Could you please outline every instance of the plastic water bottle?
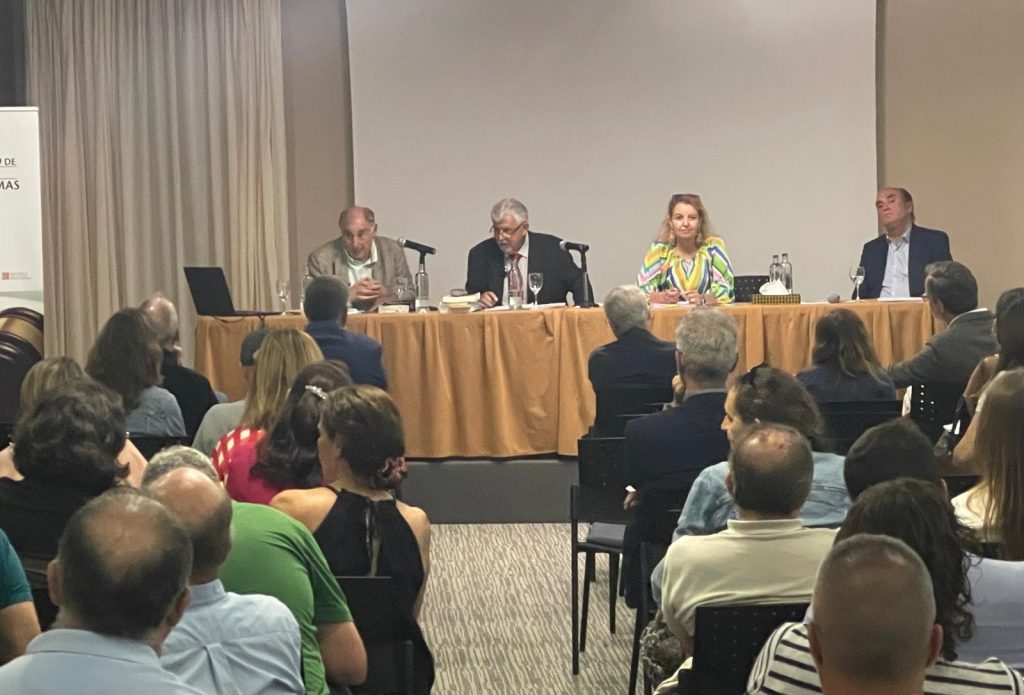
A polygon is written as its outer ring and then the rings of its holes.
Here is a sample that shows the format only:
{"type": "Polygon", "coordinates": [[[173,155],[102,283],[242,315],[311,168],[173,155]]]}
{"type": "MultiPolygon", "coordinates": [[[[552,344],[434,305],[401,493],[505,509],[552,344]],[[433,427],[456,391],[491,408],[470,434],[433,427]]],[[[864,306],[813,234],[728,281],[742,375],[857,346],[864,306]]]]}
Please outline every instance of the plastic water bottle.
{"type": "Polygon", "coordinates": [[[522,274],[517,264],[514,261],[508,275],[509,309],[521,309],[525,303],[525,285],[522,274]]]}
{"type": "Polygon", "coordinates": [[[775,253],[772,257],[772,261],[769,270],[769,281],[772,282],[777,280],[781,280],[782,272],[782,267],[779,261],[779,255],[775,253]]]}
{"type": "Polygon", "coordinates": [[[415,275],[416,296],[414,303],[415,312],[424,313],[429,311],[430,303],[429,278],[427,272],[422,267],[415,275]]]}
{"type": "Polygon", "coordinates": [[[789,260],[788,253],[782,253],[781,270],[781,278],[788,293],[793,294],[793,272],[791,263],[789,260]]]}

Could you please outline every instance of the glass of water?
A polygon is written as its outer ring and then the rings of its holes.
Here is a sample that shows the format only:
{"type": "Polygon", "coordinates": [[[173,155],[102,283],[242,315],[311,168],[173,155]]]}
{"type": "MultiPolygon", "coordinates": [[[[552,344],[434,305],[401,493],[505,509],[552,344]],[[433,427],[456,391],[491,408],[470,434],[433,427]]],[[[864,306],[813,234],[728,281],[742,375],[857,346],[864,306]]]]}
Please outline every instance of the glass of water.
{"type": "Polygon", "coordinates": [[[865,277],[865,270],[863,266],[851,266],[849,272],[849,277],[855,288],[855,301],[860,301],[859,292],[859,288],[865,277]]]}
{"type": "Polygon", "coordinates": [[[534,293],[534,307],[538,307],[538,292],[542,289],[544,281],[543,274],[539,272],[533,272],[528,274],[528,286],[530,291],[534,293]]]}
{"type": "Polygon", "coordinates": [[[277,283],[277,295],[282,304],[282,313],[286,313],[289,309],[290,289],[290,281],[286,280],[282,280],[277,283]]]}

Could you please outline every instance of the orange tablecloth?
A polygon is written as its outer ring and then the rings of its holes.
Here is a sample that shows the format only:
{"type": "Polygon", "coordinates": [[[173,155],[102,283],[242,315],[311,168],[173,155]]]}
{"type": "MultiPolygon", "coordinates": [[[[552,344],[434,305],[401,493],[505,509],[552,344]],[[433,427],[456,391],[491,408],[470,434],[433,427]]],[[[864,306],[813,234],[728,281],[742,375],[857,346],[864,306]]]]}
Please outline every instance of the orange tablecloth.
{"type": "MultiPolygon", "coordinates": [[[[520,456],[556,452],[567,456],[576,454],[576,441],[594,419],[595,401],[587,376],[588,353],[614,338],[600,309],[549,309],[540,311],[483,312],[466,315],[419,314],[397,315],[356,315],[349,319],[348,328],[368,334],[381,342],[392,395],[403,413],[408,456],[419,458],[520,456]]],[[[765,361],[793,373],[809,364],[816,318],[840,305],[817,304],[766,306],[745,304],[723,308],[736,319],[740,335],[738,371],[765,361]]],[[[864,320],[883,365],[912,356],[934,332],[927,304],[919,301],[897,302],[843,302],[864,320]]],[[[196,368],[207,376],[215,388],[236,399],[244,396],[245,384],[238,358],[242,338],[260,325],[260,318],[202,318],[196,328],[196,368]]],[[[651,332],[670,341],[685,307],[654,309],[651,332]]],[[[304,327],[302,316],[269,316],[265,322],[272,327],[304,327]]]]}

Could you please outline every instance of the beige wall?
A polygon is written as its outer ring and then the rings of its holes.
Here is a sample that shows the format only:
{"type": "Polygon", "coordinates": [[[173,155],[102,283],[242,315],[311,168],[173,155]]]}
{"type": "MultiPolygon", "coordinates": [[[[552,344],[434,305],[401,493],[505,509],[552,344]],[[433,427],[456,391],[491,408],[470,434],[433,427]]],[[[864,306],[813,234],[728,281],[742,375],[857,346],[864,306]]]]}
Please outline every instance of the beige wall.
{"type": "Polygon", "coordinates": [[[311,250],[338,235],[337,218],[340,210],[352,204],[353,190],[348,53],[344,0],[285,0],[281,3],[284,89],[288,159],[290,267],[296,284],[304,271],[306,257],[311,250]]]}
{"type": "Polygon", "coordinates": [[[971,267],[979,278],[982,302],[991,308],[1002,289],[1024,285],[1024,4],[1018,0],[986,0],[972,3],[959,0],[881,0],[878,6],[881,36],[879,146],[879,167],[881,183],[907,187],[914,195],[918,222],[950,232],[953,257],[971,267]]]}

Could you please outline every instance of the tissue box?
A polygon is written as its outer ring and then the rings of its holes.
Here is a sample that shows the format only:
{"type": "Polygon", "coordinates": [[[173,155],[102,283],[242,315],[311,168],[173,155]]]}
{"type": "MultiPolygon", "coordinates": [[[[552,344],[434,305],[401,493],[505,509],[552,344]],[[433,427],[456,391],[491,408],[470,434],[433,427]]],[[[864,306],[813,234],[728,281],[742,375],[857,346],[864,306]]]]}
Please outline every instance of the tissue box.
{"type": "Polygon", "coordinates": [[[751,302],[755,304],[801,304],[801,296],[798,292],[793,294],[777,295],[768,295],[756,294],[752,295],[751,302]]]}

